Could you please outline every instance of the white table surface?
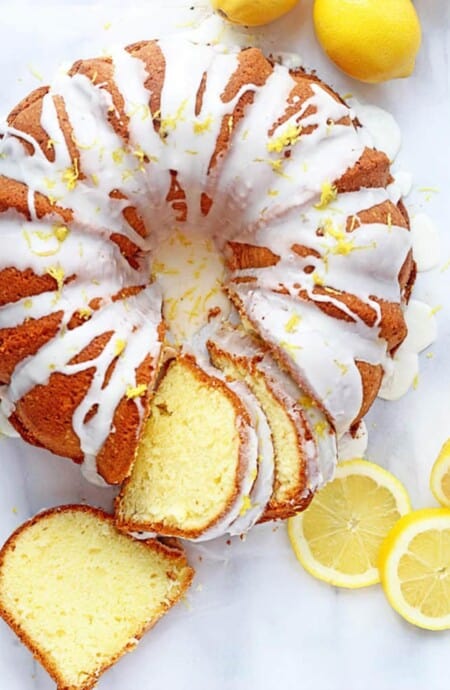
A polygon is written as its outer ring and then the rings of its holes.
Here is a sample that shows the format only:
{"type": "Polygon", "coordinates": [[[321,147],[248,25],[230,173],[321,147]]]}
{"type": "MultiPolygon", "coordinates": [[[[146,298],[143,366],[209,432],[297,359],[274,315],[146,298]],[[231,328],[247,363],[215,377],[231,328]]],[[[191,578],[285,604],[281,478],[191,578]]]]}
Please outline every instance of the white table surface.
{"type": "MultiPolygon", "coordinates": [[[[409,626],[390,609],[379,586],[356,592],[334,589],[311,578],[301,569],[290,550],[284,526],[256,528],[246,541],[220,542],[208,547],[191,549],[192,562],[198,572],[188,603],[172,611],[141,643],[137,650],[123,659],[99,681],[99,690],[273,690],[447,690],[449,682],[450,633],[428,633],[409,626]]],[[[272,51],[296,51],[302,55],[306,67],[314,68],[342,93],[352,92],[358,98],[386,108],[395,115],[403,132],[403,146],[395,167],[413,172],[415,185],[409,199],[410,212],[428,212],[440,227],[442,251],[439,269],[420,276],[413,296],[443,309],[438,312],[439,339],[431,348],[433,358],[421,357],[420,385],[397,403],[377,401],[368,418],[369,440],[368,457],[395,472],[405,482],[416,508],[435,504],[428,487],[429,470],[443,441],[450,435],[450,302],[450,271],[441,270],[450,258],[450,233],[447,227],[450,138],[449,6],[446,0],[416,0],[425,36],[414,77],[378,86],[365,86],[345,77],[325,59],[312,34],[311,0],[303,0],[297,11],[268,28],[252,32],[250,40],[272,51]],[[420,192],[424,186],[438,189],[435,193],[420,192]]],[[[5,113],[24,95],[41,83],[35,74],[42,74],[45,84],[60,62],[95,55],[114,43],[122,44],[186,29],[182,25],[207,14],[206,0],[189,2],[156,0],[119,2],[15,2],[0,0],[0,112],[5,113]]],[[[72,464],[16,441],[0,440],[0,541],[32,514],[44,507],[83,500],[110,508],[112,492],[89,486],[72,464]]],[[[0,626],[0,690],[49,690],[55,686],[3,622],[0,626]]]]}

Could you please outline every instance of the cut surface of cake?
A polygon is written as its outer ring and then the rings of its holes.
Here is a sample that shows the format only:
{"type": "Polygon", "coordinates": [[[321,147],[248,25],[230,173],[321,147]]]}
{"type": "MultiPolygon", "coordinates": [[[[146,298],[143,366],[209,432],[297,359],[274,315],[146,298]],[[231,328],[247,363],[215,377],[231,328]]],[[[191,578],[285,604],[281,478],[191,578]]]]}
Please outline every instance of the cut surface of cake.
{"type": "Polygon", "coordinates": [[[125,483],[116,503],[116,522],[122,528],[155,532],[165,535],[192,538],[211,538],[222,533],[242,512],[256,478],[258,449],[256,433],[252,426],[249,412],[236,393],[221,380],[204,371],[191,355],[184,355],[169,363],[156,391],[130,478],[125,483]]]}
{"type": "MultiPolygon", "coordinates": [[[[402,309],[409,297],[415,274],[407,214],[387,156],[373,148],[371,137],[342,99],[315,76],[269,60],[258,50],[205,45],[176,36],[154,41],[143,41],[103,57],[78,61],[50,85],[33,91],[9,115],[0,136],[0,396],[2,413],[25,440],[81,464],[90,480],[111,484],[123,483],[147,442],[146,423],[166,344],[184,351],[194,330],[203,327],[212,312],[237,318],[265,344],[280,367],[320,409],[339,437],[354,428],[373,402],[393,354],[407,333],[402,309]],[[190,245],[202,248],[204,258],[196,265],[190,245]]],[[[307,462],[286,442],[286,453],[277,453],[275,503],[290,500],[300,508],[302,489],[315,490],[306,475],[307,462]],[[283,459],[288,475],[280,483],[283,459]]],[[[304,409],[316,454],[330,451],[304,409]]],[[[287,419],[281,392],[271,414],[274,445],[276,413],[287,419]]],[[[191,534],[204,530],[212,512],[191,521],[191,534]]],[[[257,393],[259,374],[248,379],[257,393]]],[[[232,500],[230,471],[227,500],[232,500]]]]}
{"type": "Polygon", "coordinates": [[[55,680],[59,690],[89,690],[95,686],[100,675],[121,656],[135,647],[140,637],[180,599],[192,581],[193,573],[180,549],[169,548],[155,540],[139,541],[117,531],[110,516],[100,510],[73,504],[41,513],[18,529],[0,550],[0,614],[55,680]]]}
{"type": "Polygon", "coordinates": [[[231,379],[237,378],[244,381],[255,395],[268,420],[273,442],[275,458],[275,475],[274,490],[263,516],[264,520],[288,517],[306,507],[319,483],[317,447],[313,439],[312,431],[302,411],[300,390],[296,390],[296,397],[292,396],[292,384],[276,365],[268,353],[263,351],[255,339],[241,331],[228,327],[223,327],[214,333],[207,344],[213,363],[231,379]]]}

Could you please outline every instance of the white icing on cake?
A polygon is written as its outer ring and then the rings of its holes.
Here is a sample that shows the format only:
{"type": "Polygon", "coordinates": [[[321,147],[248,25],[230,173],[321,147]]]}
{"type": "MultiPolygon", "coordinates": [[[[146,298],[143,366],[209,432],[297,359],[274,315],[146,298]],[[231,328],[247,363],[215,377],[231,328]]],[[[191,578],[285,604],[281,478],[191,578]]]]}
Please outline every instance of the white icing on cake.
{"type": "Polygon", "coordinates": [[[440,258],[439,253],[440,248],[439,243],[439,233],[434,223],[430,217],[423,213],[418,213],[411,217],[411,233],[414,256],[417,266],[418,271],[427,271],[437,267],[440,258]]]}
{"type": "Polygon", "coordinates": [[[417,380],[419,369],[419,361],[418,354],[432,344],[437,336],[437,329],[433,309],[426,304],[417,300],[411,299],[405,311],[405,317],[408,329],[408,334],[405,340],[394,355],[391,369],[384,378],[378,396],[386,400],[396,400],[403,396],[417,380]]]}
{"type": "Polygon", "coordinates": [[[352,108],[361,123],[368,129],[372,136],[375,148],[385,152],[391,162],[394,161],[401,147],[402,136],[399,125],[391,114],[378,106],[360,103],[356,98],[349,99],[352,108]]]}

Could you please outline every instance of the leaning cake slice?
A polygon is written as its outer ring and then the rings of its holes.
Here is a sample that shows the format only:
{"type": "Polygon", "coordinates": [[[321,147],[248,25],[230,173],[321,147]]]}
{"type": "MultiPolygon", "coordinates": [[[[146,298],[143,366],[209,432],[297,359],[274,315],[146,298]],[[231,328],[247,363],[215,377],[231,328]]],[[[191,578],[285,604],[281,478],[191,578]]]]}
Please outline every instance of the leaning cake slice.
{"type": "Polygon", "coordinates": [[[125,653],[133,649],[144,632],[155,624],[180,598],[190,585],[194,573],[179,548],[169,548],[155,540],[140,541],[117,531],[111,516],[99,510],[79,505],[69,505],[39,514],[19,528],[9,539],[0,552],[0,614],[46,669],[56,682],[59,690],[89,690],[94,687],[100,675],[125,653]]]}

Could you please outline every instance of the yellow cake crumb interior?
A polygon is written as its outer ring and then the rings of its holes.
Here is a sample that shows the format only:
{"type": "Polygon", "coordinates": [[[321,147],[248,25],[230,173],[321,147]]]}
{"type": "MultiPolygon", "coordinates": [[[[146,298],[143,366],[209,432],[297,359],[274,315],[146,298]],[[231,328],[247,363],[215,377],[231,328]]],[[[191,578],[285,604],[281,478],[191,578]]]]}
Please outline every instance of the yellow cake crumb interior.
{"type": "Polygon", "coordinates": [[[272,500],[280,503],[292,496],[298,489],[299,477],[299,469],[303,462],[303,454],[293,422],[289,417],[285,408],[269,388],[262,374],[255,372],[251,374],[245,367],[233,362],[228,356],[222,356],[213,349],[210,353],[214,364],[224,372],[230,378],[244,381],[255,395],[267,419],[271,431],[274,450],[275,464],[275,479],[272,500]]]}
{"type": "Polygon", "coordinates": [[[236,410],[230,393],[219,381],[208,376],[184,357],[172,362],[158,388],[152,403],[150,416],[146,424],[132,473],[120,500],[118,514],[121,521],[174,527],[186,531],[203,529],[218,518],[226,509],[236,492],[241,442],[237,421],[236,410]]]}
{"type": "Polygon", "coordinates": [[[184,567],[164,554],[117,532],[112,523],[100,520],[89,512],[60,512],[44,517],[21,532],[4,560],[0,575],[0,585],[3,606],[38,649],[58,671],[67,687],[80,687],[134,642],[134,637],[142,632],[143,628],[157,619],[180,592],[180,576],[184,567]]]}

